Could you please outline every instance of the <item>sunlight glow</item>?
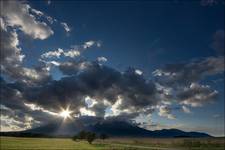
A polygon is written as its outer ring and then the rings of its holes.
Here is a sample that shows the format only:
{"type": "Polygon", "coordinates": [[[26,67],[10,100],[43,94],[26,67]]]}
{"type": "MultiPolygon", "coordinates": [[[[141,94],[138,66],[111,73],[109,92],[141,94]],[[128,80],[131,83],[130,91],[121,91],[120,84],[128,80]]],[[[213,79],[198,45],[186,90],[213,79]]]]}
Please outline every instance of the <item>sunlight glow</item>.
{"type": "Polygon", "coordinates": [[[59,115],[65,119],[70,118],[71,118],[71,115],[72,111],[71,111],[67,108],[66,110],[62,110],[59,115]]]}

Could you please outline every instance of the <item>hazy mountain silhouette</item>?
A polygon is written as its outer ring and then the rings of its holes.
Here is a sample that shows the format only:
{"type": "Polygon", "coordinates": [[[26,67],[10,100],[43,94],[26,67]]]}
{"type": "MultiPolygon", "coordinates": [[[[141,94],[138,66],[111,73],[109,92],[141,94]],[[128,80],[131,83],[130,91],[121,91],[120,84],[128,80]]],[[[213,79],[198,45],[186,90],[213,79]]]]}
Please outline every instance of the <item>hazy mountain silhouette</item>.
{"type": "Polygon", "coordinates": [[[72,136],[76,134],[81,130],[90,131],[97,133],[97,134],[104,133],[112,137],[153,137],[160,138],[181,137],[209,137],[211,136],[205,133],[195,132],[185,132],[181,130],[175,129],[167,129],[151,131],[141,128],[133,124],[129,123],[125,121],[121,121],[113,120],[109,121],[105,120],[107,121],[102,121],[91,124],[84,124],[83,122],[79,121],[72,121],[62,122],[58,121],[47,124],[47,125],[24,131],[22,132],[24,133],[41,134],[51,136],[72,136]]]}

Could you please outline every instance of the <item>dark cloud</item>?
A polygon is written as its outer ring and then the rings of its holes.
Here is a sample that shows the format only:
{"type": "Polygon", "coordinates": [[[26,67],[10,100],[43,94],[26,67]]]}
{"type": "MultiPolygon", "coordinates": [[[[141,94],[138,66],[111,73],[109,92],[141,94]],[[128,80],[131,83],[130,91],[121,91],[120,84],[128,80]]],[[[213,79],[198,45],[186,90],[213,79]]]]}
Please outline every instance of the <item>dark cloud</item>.
{"type": "Polygon", "coordinates": [[[152,106],[157,104],[157,101],[154,97],[156,93],[154,83],[148,81],[141,76],[135,73],[135,69],[129,69],[123,73],[119,72],[114,69],[99,64],[95,62],[81,61],[76,62],[70,62],[64,63],[59,66],[59,69],[67,76],[57,81],[51,81],[41,86],[30,87],[23,91],[25,97],[27,101],[40,105],[51,110],[56,109],[60,107],[66,108],[68,104],[77,114],[80,108],[86,107],[85,98],[88,96],[96,100],[98,102],[90,109],[95,112],[97,116],[104,116],[105,110],[109,105],[113,105],[118,99],[118,95],[122,99],[121,104],[119,107],[121,110],[125,109],[129,109],[137,111],[143,109],[143,108],[152,106]],[[107,101],[107,104],[103,101],[107,101]]]}
{"type": "Polygon", "coordinates": [[[3,119],[4,118],[8,118],[15,123],[15,122],[18,123],[14,125],[14,127],[19,129],[23,129],[23,127],[29,125],[23,125],[30,120],[32,124],[31,125],[30,123],[31,127],[37,126],[40,123],[52,121],[50,120],[54,118],[52,117],[49,118],[51,115],[39,110],[33,110],[26,106],[25,104],[26,100],[24,99],[23,95],[24,94],[19,91],[23,91],[25,84],[17,83],[7,83],[4,79],[0,78],[0,85],[1,89],[0,94],[1,103],[0,107],[1,115],[1,122],[5,122],[5,124],[8,123],[10,127],[11,122],[3,119]]]}
{"type": "Polygon", "coordinates": [[[200,60],[196,60],[189,63],[171,64],[166,65],[162,69],[158,69],[152,73],[156,77],[156,81],[162,85],[167,86],[184,85],[188,85],[188,86],[193,82],[198,82],[199,80],[203,80],[205,76],[215,75],[220,73],[224,73],[224,58],[225,57],[222,56],[218,57],[210,57],[200,60]]]}
{"type": "Polygon", "coordinates": [[[206,86],[197,84],[196,83],[192,83],[190,87],[183,90],[179,92],[178,92],[177,96],[178,100],[180,100],[182,104],[189,105],[193,107],[201,106],[205,103],[211,102],[212,101],[216,99],[218,95],[218,93],[217,91],[210,88],[210,86],[206,86]]]}
{"type": "Polygon", "coordinates": [[[38,82],[35,84],[27,84],[23,82],[7,83],[2,79],[1,83],[4,88],[1,99],[3,99],[3,105],[12,109],[18,107],[18,109],[23,116],[31,116],[35,121],[43,122],[50,114],[46,113],[47,111],[59,113],[63,107],[64,109],[68,107],[73,111],[73,115],[82,117],[82,115],[89,114],[81,111],[91,111],[97,117],[103,118],[107,116],[107,119],[114,118],[130,121],[142,114],[147,115],[158,109],[160,116],[170,119],[174,119],[175,117],[172,113],[173,109],[167,106],[176,101],[181,106],[188,105],[194,107],[200,106],[217,98],[218,92],[213,90],[208,86],[200,85],[194,81],[198,81],[208,75],[214,75],[223,72],[221,61],[224,59],[221,57],[212,57],[201,60],[195,61],[185,64],[176,64],[166,65],[165,67],[154,72],[156,79],[155,81],[145,79],[143,75],[137,74],[133,68],[129,68],[124,72],[120,72],[114,69],[98,63],[83,60],[59,63],[58,67],[64,76],[59,80],[46,80],[46,82],[38,82]],[[25,105],[26,104],[33,104],[42,109],[33,109],[33,110],[25,105]],[[86,98],[88,97],[96,102],[91,105],[87,105],[86,98]]]}
{"type": "MultiPolygon", "coordinates": [[[[172,114],[173,108],[169,106],[174,102],[184,109],[184,111],[189,112],[187,105],[194,107],[201,106],[216,99],[219,92],[212,90],[210,86],[198,84],[206,77],[224,73],[224,56],[206,58],[184,63],[169,64],[161,68],[156,70],[153,74],[155,78],[151,80],[143,75],[142,71],[133,68],[129,68],[125,71],[121,72],[115,69],[101,64],[97,61],[93,62],[84,60],[61,62],[42,60],[43,58],[48,59],[54,56],[58,57],[63,54],[65,56],[74,57],[80,55],[76,49],[52,51],[46,53],[40,58],[41,62],[36,66],[28,68],[23,65],[23,60],[25,56],[22,51],[18,37],[18,29],[31,38],[42,40],[47,38],[54,33],[49,26],[44,22],[40,22],[37,18],[45,14],[30,7],[26,2],[20,1],[4,1],[4,8],[0,18],[1,32],[1,52],[0,59],[2,76],[7,77],[10,81],[0,78],[1,89],[0,93],[1,105],[1,125],[14,129],[25,129],[34,127],[40,124],[47,123],[53,120],[59,119],[57,115],[62,109],[69,108],[73,113],[72,115],[78,116],[77,121],[89,123],[98,122],[105,119],[112,120],[132,121],[141,114],[148,115],[153,113],[158,108],[158,115],[172,119],[176,118],[172,114]],[[63,75],[61,79],[57,80],[53,80],[50,73],[52,66],[56,67],[63,75]],[[89,106],[86,101],[87,96],[95,102],[89,106]],[[96,115],[92,117],[86,115],[90,113],[96,115]]],[[[213,37],[212,48],[220,53],[224,54],[224,30],[218,30],[213,37]]],[[[93,46],[101,47],[101,42],[95,41],[89,41],[78,47],[83,51],[93,46]]]]}
{"type": "Polygon", "coordinates": [[[50,77],[47,66],[39,66],[35,68],[31,68],[23,67],[23,60],[25,56],[25,55],[22,54],[22,49],[20,48],[18,36],[16,29],[13,28],[8,26],[7,22],[1,18],[0,17],[1,24],[1,28],[0,26],[1,32],[1,43],[0,62],[1,66],[0,71],[12,79],[15,80],[22,82],[30,83],[44,81],[48,80],[50,77]]]}

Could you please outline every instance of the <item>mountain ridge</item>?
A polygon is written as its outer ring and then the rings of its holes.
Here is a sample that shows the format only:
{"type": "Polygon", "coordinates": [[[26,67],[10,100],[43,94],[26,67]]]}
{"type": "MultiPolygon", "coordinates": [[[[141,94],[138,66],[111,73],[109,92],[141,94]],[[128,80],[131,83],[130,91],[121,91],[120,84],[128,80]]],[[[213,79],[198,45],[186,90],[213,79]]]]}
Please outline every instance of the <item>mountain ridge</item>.
{"type": "Polygon", "coordinates": [[[56,121],[58,122],[53,122],[46,125],[35,128],[17,132],[17,133],[22,134],[42,135],[55,137],[53,136],[61,136],[70,137],[74,135],[83,130],[88,131],[94,132],[97,134],[105,133],[111,137],[145,137],[160,138],[164,138],[185,137],[193,137],[197,138],[204,137],[213,137],[210,135],[205,133],[199,132],[187,132],[177,129],[169,129],[155,130],[153,131],[149,130],[139,127],[136,125],[129,123],[125,121],[101,121],[91,124],[86,125],[81,122],[77,121],[77,122],[73,121],[69,122],[64,122],[56,121]]]}

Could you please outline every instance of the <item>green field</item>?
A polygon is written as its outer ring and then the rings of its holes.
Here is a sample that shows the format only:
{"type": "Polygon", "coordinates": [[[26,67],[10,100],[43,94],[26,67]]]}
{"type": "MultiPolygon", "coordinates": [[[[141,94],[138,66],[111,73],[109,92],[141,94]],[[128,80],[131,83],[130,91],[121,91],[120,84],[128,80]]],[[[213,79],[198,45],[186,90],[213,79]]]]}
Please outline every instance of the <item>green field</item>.
{"type": "Polygon", "coordinates": [[[96,140],[93,144],[89,144],[85,141],[72,141],[71,139],[55,138],[27,138],[5,137],[0,137],[1,143],[0,149],[3,150],[147,150],[145,149],[154,150],[224,150],[224,138],[196,139],[163,139],[141,138],[120,138],[122,139],[116,138],[108,139],[103,141],[101,140],[96,140]]]}

